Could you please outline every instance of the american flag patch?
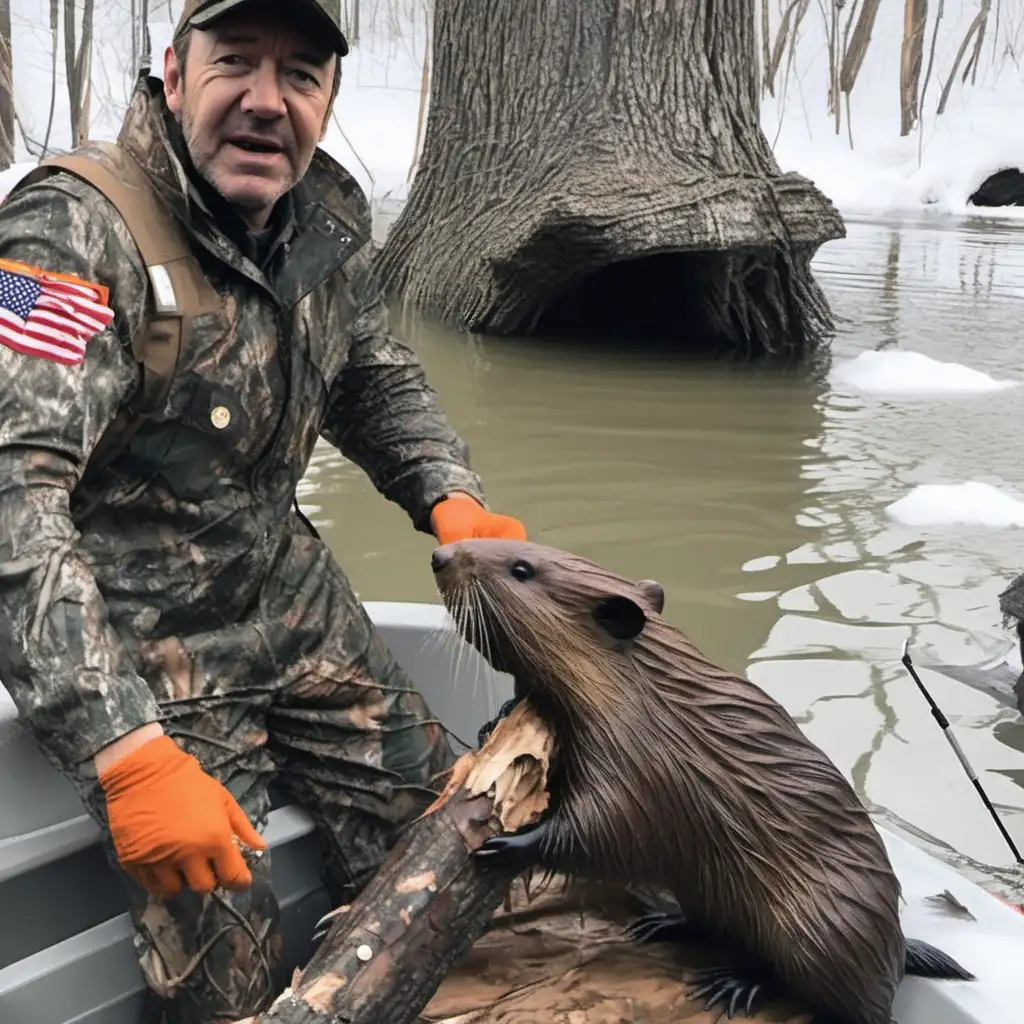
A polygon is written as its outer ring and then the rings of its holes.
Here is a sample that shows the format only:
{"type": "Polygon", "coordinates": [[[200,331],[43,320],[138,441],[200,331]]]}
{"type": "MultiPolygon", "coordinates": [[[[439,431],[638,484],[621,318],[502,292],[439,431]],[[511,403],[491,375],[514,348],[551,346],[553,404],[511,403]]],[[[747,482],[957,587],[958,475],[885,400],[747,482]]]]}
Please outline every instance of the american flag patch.
{"type": "Polygon", "coordinates": [[[108,289],[73,276],[49,272],[17,262],[0,259],[0,343],[18,352],[40,356],[65,365],[76,365],[84,360],[87,342],[111,323],[114,313],[107,305],[108,289]]]}

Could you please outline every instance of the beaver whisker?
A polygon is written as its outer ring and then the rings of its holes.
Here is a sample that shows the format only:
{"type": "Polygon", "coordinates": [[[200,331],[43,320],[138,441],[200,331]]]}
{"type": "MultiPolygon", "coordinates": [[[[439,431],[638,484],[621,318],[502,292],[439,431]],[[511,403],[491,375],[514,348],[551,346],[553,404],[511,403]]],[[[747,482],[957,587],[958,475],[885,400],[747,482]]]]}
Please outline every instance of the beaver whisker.
{"type": "Polygon", "coordinates": [[[450,609],[446,607],[444,619],[436,628],[429,631],[423,645],[423,653],[428,656],[435,654],[456,656],[459,647],[457,625],[450,609]]]}
{"type": "MultiPolygon", "coordinates": [[[[475,648],[482,661],[493,667],[493,662],[490,651],[490,637],[483,621],[481,607],[480,586],[474,580],[468,588],[467,599],[467,617],[466,622],[468,643],[475,648]]],[[[496,702],[496,684],[490,672],[483,672],[482,677],[486,686],[485,700],[488,707],[496,702]]],[[[481,663],[478,659],[477,664],[479,669],[481,663]]]]}
{"type": "MultiPolygon", "coordinates": [[[[458,616],[457,628],[461,641],[458,646],[455,670],[455,678],[461,678],[461,672],[466,662],[471,656],[471,650],[475,646],[472,628],[473,614],[474,589],[471,582],[467,581],[459,587],[457,594],[458,616]]],[[[476,671],[479,673],[479,664],[476,671]]]]}
{"type": "Polygon", "coordinates": [[[490,632],[487,628],[484,616],[483,597],[479,582],[474,580],[470,590],[472,600],[468,620],[473,631],[473,643],[486,662],[493,665],[493,652],[491,648],[490,632]]]}

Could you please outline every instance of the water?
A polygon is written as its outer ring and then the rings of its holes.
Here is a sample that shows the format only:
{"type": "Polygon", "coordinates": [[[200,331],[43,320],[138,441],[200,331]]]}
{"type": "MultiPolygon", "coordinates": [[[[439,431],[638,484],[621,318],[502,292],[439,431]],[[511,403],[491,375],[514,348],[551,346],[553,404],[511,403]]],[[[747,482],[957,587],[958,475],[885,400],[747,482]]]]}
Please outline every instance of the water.
{"type": "MultiPolygon", "coordinates": [[[[1024,565],[1024,535],[1019,528],[900,526],[884,509],[920,483],[986,482],[1024,497],[1024,456],[1012,430],[1024,414],[1024,390],[935,398],[859,394],[830,387],[826,367],[785,372],[687,362],[664,352],[506,339],[468,338],[409,320],[400,331],[416,348],[453,422],[467,440],[494,508],[523,518],[533,539],[576,551],[633,578],[656,578],[666,589],[666,616],[719,662],[752,678],[780,699],[883,817],[940,845],[937,851],[1002,893],[1024,891],[1011,854],[899,661],[904,640],[1018,846],[1024,848],[1024,720],[1008,703],[928,669],[928,663],[981,664],[1011,646],[1000,621],[996,595],[1024,565]]],[[[1009,222],[923,218],[899,223],[850,219],[847,237],[821,249],[814,268],[841,324],[832,348],[834,362],[870,349],[903,349],[970,366],[998,378],[1024,379],[1019,357],[1024,271],[1024,229],[1009,222]]],[[[433,539],[413,532],[403,512],[378,496],[357,468],[325,447],[316,454],[300,498],[365,600],[437,601],[428,562],[433,539]]]]}

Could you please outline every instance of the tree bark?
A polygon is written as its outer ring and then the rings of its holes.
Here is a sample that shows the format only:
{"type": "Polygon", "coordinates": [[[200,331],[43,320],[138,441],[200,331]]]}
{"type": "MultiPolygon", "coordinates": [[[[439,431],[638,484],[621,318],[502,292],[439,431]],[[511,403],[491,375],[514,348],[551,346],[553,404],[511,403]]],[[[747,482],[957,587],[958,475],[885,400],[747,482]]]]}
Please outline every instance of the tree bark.
{"type": "Polygon", "coordinates": [[[457,761],[443,794],[407,832],[354,903],[335,912],[335,921],[307,966],[265,1012],[240,1024],[410,1024],[428,1003],[447,972],[477,938],[507,894],[517,871],[478,863],[472,856],[488,837],[530,821],[547,806],[546,784],[554,740],[544,724],[525,701],[495,728],[480,751],[468,753],[457,761]]]}
{"type": "Polygon", "coordinates": [[[15,145],[15,111],[13,85],[13,52],[11,40],[11,19],[10,0],[0,0],[0,171],[9,168],[14,161],[15,145]]]}
{"type": "Polygon", "coordinates": [[[377,259],[382,285],[413,306],[467,330],[502,334],[599,327],[662,334],[688,350],[707,349],[747,356],[760,353],[804,354],[833,328],[831,312],[808,267],[819,245],[846,233],[841,217],[829,200],[798,173],[781,173],[760,127],[754,5],[748,0],[593,0],[581,4],[554,0],[436,0],[430,102],[423,154],[405,206],[377,259]]]}

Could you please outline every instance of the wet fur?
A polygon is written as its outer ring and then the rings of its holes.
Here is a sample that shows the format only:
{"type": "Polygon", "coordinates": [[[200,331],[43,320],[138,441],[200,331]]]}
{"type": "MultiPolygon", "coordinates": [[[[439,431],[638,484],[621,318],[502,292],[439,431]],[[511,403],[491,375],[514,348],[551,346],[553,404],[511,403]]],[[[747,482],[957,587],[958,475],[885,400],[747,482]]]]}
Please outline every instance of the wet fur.
{"type": "Polygon", "coordinates": [[[561,750],[544,864],[564,873],[671,890],[686,915],[742,945],[812,1007],[851,1024],[886,1024],[909,957],[898,915],[899,885],[880,835],[851,786],[826,755],[806,737],[783,707],[753,683],[712,664],[684,635],[661,619],[660,587],[633,583],[571,553],[527,543],[475,539],[438,549],[448,562],[437,571],[437,585],[461,632],[498,670],[508,672],[552,723],[561,750]],[[511,571],[517,560],[531,564],[537,575],[521,581],[511,571]]]}

